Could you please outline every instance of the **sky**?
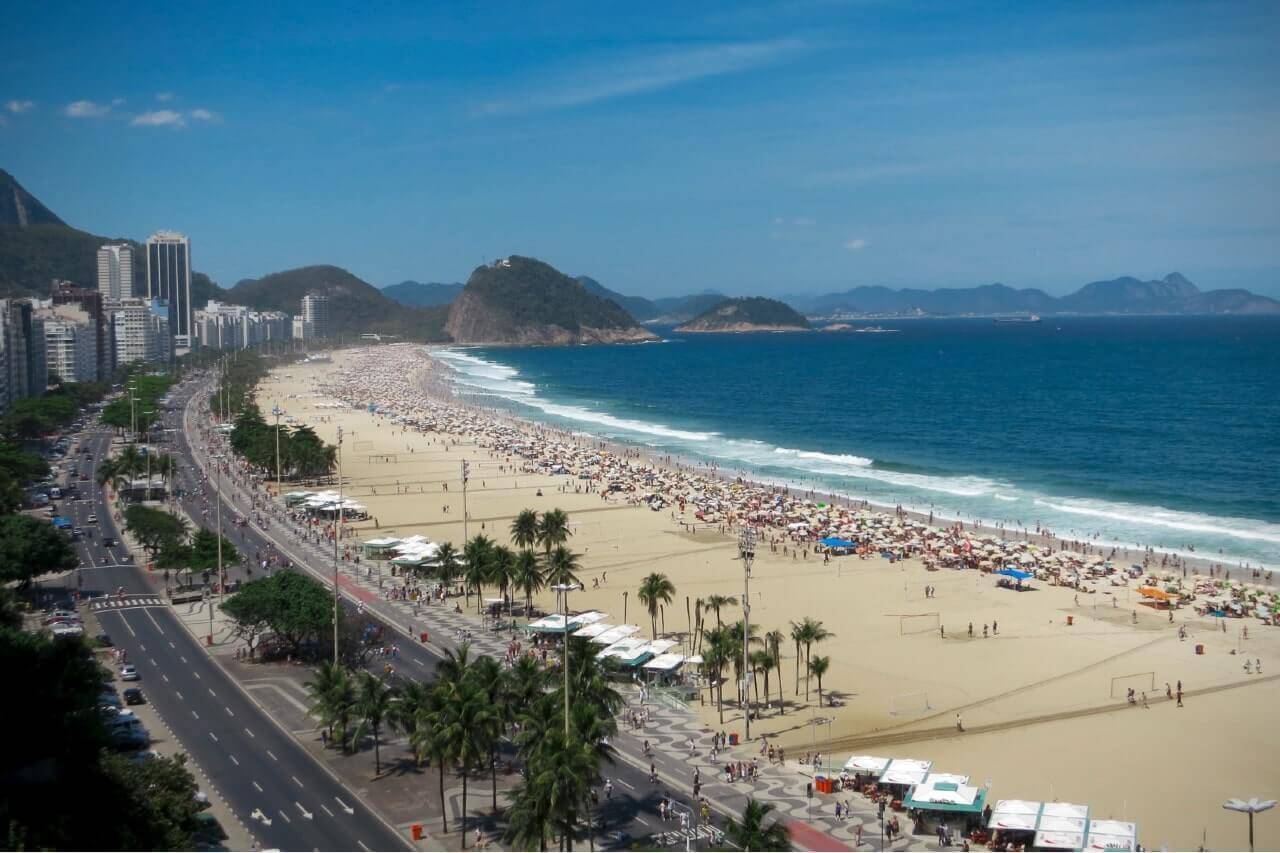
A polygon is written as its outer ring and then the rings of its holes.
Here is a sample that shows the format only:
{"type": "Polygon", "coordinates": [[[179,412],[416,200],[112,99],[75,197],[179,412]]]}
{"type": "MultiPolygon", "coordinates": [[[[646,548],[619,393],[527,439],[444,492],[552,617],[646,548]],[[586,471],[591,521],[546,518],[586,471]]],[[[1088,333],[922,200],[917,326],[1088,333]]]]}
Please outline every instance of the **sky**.
{"type": "Polygon", "coordinates": [[[826,292],[863,285],[954,287],[998,282],[1064,294],[1091,280],[1181,272],[1203,288],[1239,287],[1280,295],[1280,3],[904,2],[884,0],[700,3],[316,3],[11,4],[0,29],[0,164],[67,222],[95,233],[140,239],[161,228],[191,236],[194,265],[223,285],[304,264],[335,263],[380,286],[404,280],[460,281],[482,262],[528,254],[631,295],[665,296],[713,288],[733,295],[826,292]]]}

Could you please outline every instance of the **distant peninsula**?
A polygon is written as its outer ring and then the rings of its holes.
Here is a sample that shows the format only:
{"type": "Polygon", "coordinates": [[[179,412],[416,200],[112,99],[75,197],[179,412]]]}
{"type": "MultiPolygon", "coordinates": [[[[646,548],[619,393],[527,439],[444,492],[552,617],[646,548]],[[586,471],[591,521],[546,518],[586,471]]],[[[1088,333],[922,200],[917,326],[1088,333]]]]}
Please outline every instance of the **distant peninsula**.
{"type": "Polygon", "coordinates": [[[475,269],[462,290],[451,304],[445,329],[454,342],[520,345],[558,345],[638,342],[657,339],[655,335],[638,324],[630,314],[615,302],[590,293],[581,283],[539,260],[515,255],[475,269]]]}
{"type": "Polygon", "coordinates": [[[747,297],[727,299],[676,328],[676,332],[727,333],[777,331],[809,331],[811,327],[807,319],[782,301],[760,297],[747,297]]]}

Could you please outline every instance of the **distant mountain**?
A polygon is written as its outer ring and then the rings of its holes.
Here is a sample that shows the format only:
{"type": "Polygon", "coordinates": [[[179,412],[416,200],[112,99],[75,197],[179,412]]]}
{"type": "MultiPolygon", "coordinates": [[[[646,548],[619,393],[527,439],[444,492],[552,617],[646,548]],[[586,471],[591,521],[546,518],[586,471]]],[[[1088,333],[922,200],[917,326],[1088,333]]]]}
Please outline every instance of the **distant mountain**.
{"type": "MultiPolygon", "coordinates": [[[[52,279],[64,279],[85,287],[95,288],[97,280],[97,250],[106,243],[127,243],[135,249],[134,284],[135,293],[145,293],[146,264],[143,246],[134,240],[98,236],[71,227],[22,187],[12,175],[0,169],[0,297],[49,297],[52,279]]],[[[195,307],[201,308],[211,299],[221,298],[224,292],[203,273],[192,271],[192,302],[195,307]]]]}
{"type": "Polygon", "coordinates": [[[651,300],[641,297],[632,297],[624,295],[605,287],[596,280],[587,276],[577,276],[575,280],[582,285],[586,291],[607,300],[611,300],[625,310],[635,319],[642,322],[658,314],[651,300]]]}
{"type": "Polygon", "coordinates": [[[429,307],[449,305],[465,286],[461,283],[422,283],[410,280],[381,288],[383,293],[400,304],[413,307],[429,307]]]}
{"type": "Polygon", "coordinates": [[[577,280],[589,292],[606,299],[610,299],[626,310],[637,320],[643,323],[677,324],[693,318],[727,298],[724,294],[710,290],[688,296],[668,297],[651,300],[643,297],[627,296],[607,288],[594,279],[587,276],[578,276],[577,280]]]}
{"type": "Polygon", "coordinates": [[[443,308],[417,309],[400,305],[373,286],[340,267],[321,265],[293,269],[239,282],[225,294],[229,302],[261,310],[283,311],[295,315],[300,312],[301,300],[309,292],[323,293],[329,297],[329,311],[334,333],[347,337],[354,337],[366,332],[401,335],[414,340],[444,340],[444,320],[447,312],[443,308]]]}
{"type": "Polygon", "coordinates": [[[789,305],[777,300],[760,297],[726,299],[675,330],[679,332],[741,332],[764,331],[802,331],[811,329],[809,322],[789,305]]]}
{"type": "Polygon", "coordinates": [[[1059,314],[1280,314],[1280,302],[1242,290],[1201,291],[1181,274],[1172,273],[1161,280],[1144,281],[1129,277],[1090,283],[1069,295],[1057,298],[1037,289],[1014,289],[1000,283],[971,288],[930,290],[908,289],[897,290],[881,287],[859,287],[845,292],[806,297],[791,297],[792,303],[811,316],[828,316],[836,314],[942,315],[1059,314]]]}
{"type": "Polygon", "coordinates": [[[615,302],[588,291],[580,282],[533,258],[512,256],[494,264],[478,267],[471,275],[464,289],[450,307],[446,330],[453,340],[460,343],[546,344],[610,343],[649,340],[655,337],[636,323],[630,314],[615,302]]]}

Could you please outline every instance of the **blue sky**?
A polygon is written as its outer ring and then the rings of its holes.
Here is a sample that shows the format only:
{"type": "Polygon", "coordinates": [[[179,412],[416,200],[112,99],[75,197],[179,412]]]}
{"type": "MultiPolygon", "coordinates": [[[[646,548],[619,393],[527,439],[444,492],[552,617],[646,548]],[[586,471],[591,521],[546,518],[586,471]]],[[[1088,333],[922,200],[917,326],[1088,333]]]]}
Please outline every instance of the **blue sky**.
{"type": "Polygon", "coordinates": [[[196,265],[223,284],[303,264],[333,262],[380,286],[404,279],[462,281],[477,264],[513,253],[532,255],[630,294],[669,295],[713,287],[733,294],[826,291],[861,285],[964,286],[997,281],[1063,293],[1094,279],[1181,271],[1204,288],[1241,286],[1280,296],[1280,7],[1275,3],[1007,3],[742,0],[722,5],[707,3],[253,3],[80,5],[11,4],[0,32],[0,164],[65,219],[87,231],[140,238],[161,227],[189,233],[196,265]]]}

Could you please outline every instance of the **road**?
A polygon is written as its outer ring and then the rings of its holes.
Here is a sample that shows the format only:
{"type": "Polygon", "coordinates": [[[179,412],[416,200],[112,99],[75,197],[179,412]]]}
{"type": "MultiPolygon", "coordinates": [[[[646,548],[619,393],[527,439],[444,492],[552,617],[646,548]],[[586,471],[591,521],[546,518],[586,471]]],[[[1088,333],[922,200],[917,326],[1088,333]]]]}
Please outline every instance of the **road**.
{"type": "MultiPolygon", "coordinates": [[[[627,846],[627,838],[637,839],[679,827],[676,821],[662,823],[657,806],[664,795],[686,803],[691,801],[691,768],[689,764],[660,754],[656,759],[660,782],[656,785],[649,780],[648,760],[641,756],[641,740],[624,732],[614,742],[631,760],[620,757],[614,765],[603,768],[604,775],[614,783],[612,800],[601,789],[596,841],[606,848],[627,846]]],[[[254,525],[232,528],[232,518],[249,517],[253,511],[251,500],[225,476],[222,482],[224,531],[244,553],[279,553],[296,565],[303,562],[316,570],[321,579],[327,580],[331,564],[327,549],[301,544],[278,524],[271,524],[265,532],[254,525]]],[[[169,449],[182,457],[180,486],[184,489],[183,505],[188,514],[213,526],[215,515],[211,502],[216,493],[213,482],[201,478],[191,437],[183,427],[184,411],[196,387],[188,386],[174,393],[165,425],[174,439],[169,449]]],[[[431,646],[413,642],[401,633],[395,667],[400,674],[418,679],[432,678],[442,648],[456,648],[456,642],[441,631],[433,631],[431,646]]],[[[246,578],[244,567],[237,566],[229,571],[229,580],[246,578]]],[[[372,607],[364,610],[365,618],[378,621],[372,607]]],[[[344,598],[343,605],[353,609],[356,604],[344,598]]],[[[711,768],[702,768],[705,779],[711,768]]]]}
{"type": "MultiPolygon", "coordinates": [[[[86,568],[77,571],[77,581],[86,596],[110,595],[123,588],[124,594],[115,600],[101,598],[91,603],[104,629],[139,669],[143,691],[194,761],[200,765],[231,808],[267,848],[295,850],[406,850],[408,841],[367,808],[285,732],[269,719],[209,656],[166,605],[154,596],[142,569],[126,561],[123,547],[102,548],[102,536],[119,537],[104,495],[92,480],[93,472],[80,457],[80,469],[92,479],[78,483],[83,498],[66,502],[61,512],[89,534],[74,545],[86,568]],[[97,515],[97,525],[87,522],[90,515],[97,515]]],[[[94,465],[109,453],[110,432],[92,429],[83,435],[80,448],[92,451],[94,465]]]]}

